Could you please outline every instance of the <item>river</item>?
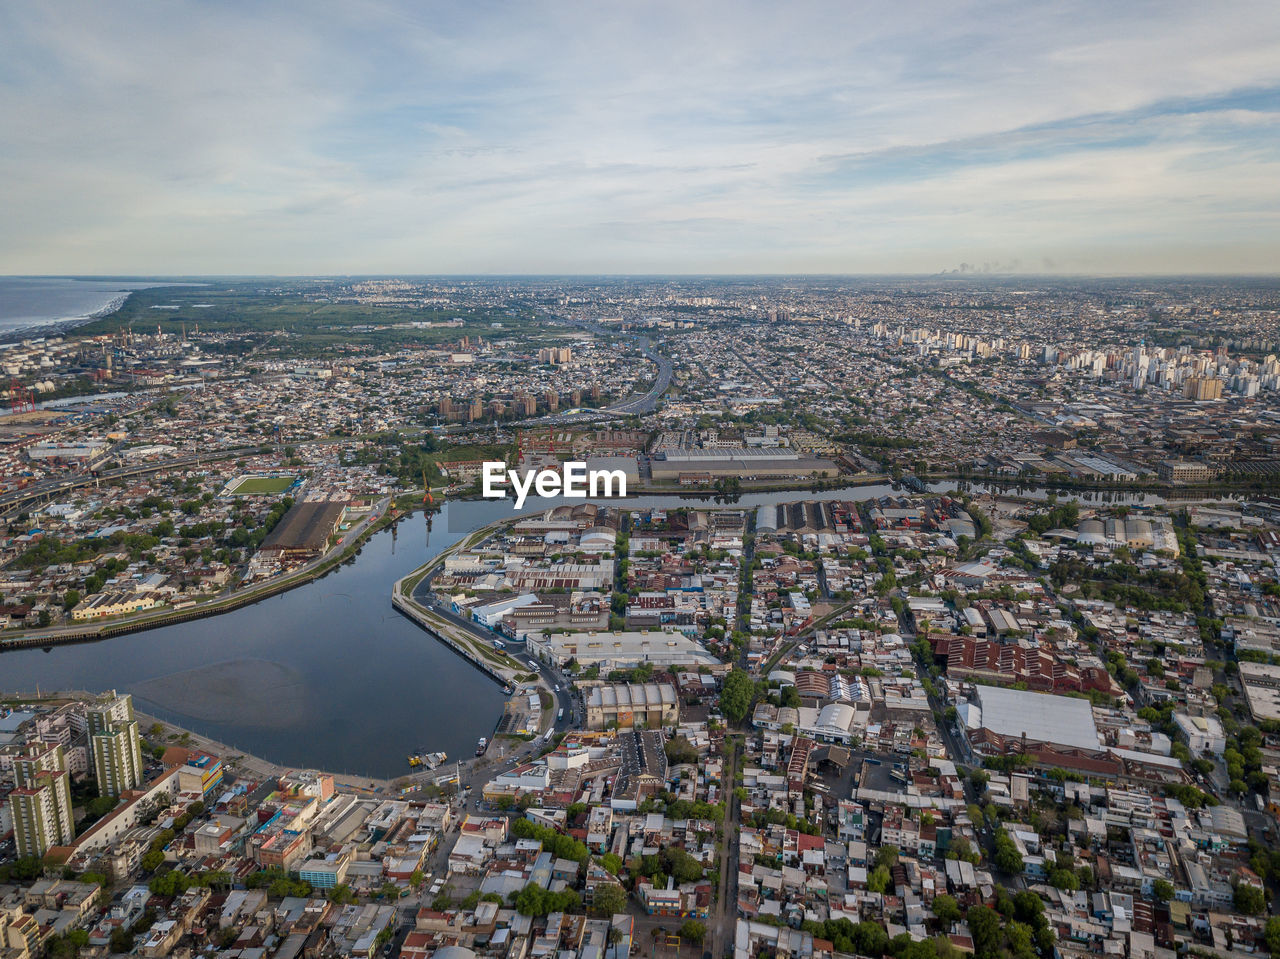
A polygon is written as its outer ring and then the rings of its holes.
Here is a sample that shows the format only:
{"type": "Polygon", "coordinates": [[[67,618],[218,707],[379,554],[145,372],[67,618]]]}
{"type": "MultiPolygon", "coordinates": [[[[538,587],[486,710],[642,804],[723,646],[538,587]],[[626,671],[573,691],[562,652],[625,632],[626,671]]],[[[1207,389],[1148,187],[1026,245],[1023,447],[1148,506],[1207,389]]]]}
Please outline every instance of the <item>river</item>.
{"type": "MultiPolygon", "coordinates": [[[[371,537],[355,559],[312,583],[229,613],[95,643],[6,653],[0,656],[0,686],[10,691],[114,688],[134,694],[141,709],[280,764],[391,778],[408,771],[404,756],[419,749],[444,750],[452,757],[470,756],[477,739],[493,731],[504,697],[496,683],[391,608],[391,584],[481,526],[512,515],[511,501],[451,501],[434,517],[429,531],[425,515],[416,514],[371,537]]],[[[745,494],[730,505],[743,508],[809,499],[866,500],[893,491],[883,484],[806,493],[797,491],[745,494]]],[[[666,495],[628,498],[626,508],[715,505],[714,500],[666,495]]],[[[524,511],[535,512],[561,500],[539,500],[524,511]]]]}

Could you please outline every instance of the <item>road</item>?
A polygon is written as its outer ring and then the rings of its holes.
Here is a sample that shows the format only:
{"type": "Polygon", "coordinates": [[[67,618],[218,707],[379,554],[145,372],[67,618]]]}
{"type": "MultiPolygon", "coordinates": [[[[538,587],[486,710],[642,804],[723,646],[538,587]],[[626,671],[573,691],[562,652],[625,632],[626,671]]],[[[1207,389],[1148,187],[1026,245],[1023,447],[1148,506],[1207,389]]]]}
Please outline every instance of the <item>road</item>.
{"type": "Polygon", "coordinates": [[[715,904],[708,923],[709,948],[712,957],[725,956],[734,939],[734,930],[737,913],[738,834],[740,823],[740,807],[735,791],[736,772],[739,762],[739,739],[726,737],[726,751],[722,784],[726,806],[726,820],[718,865],[720,880],[715,904]]]}
{"type": "Polygon", "coordinates": [[[413,600],[436,615],[447,619],[455,625],[465,630],[479,641],[490,646],[496,638],[504,644],[507,653],[517,660],[529,666],[540,675],[548,691],[553,694],[558,717],[563,709],[563,717],[554,721],[555,730],[562,731],[576,727],[579,716],[579,705],[573,692],[571,679],[558,669],[531,656],[524,641],[499,635],[468,618],[458,616],[445,604],[438,601],[431,587],[432,582],[443,567],[437,566],[418,583],[412,594],[413,600]]]}
{"type": "MultiPolygon", "coordinates": [[[[139,628],[151,628],[166,625],[173,617],[195,610],[214,616],[217,604],[235,599],[227,611],[251,600],[257,594],[278,590],[282,584],[289,583],[300,585],[309,580],[317,568],[332,561],[357,540],[371,524],[381,519],[390,504],[389,498],[378,502],[367,516],[352,527],[334,547],[321,556],[286,574],[268,579],[243,588],[228,586],[210,598],[181,609],[165,608],[140,614],[47,629],[23,630],[5,639],[22,642],[25,649],[32,640],[53,640],[81,634],[98,627],[135,626],[139,628]]],[[[0,652],[5,648],[6,640],[0,640],[0,652]]]]}
{"type": "Polygon", "coordinates": [[[673,364],[669,358],[655,351],[647,337],[637,337],[636,342],[646,357],[656,364],[658,371],[657,378],[649,391],[641,396],[621,400],[598,410],[588,410],[572,413],[552,414],[522,421],[521,425],[564,425],[582,423],[618,416],[638,415],[651,412],[656,408],[658,400],[670,385],[673,373],[673,364]]]}
{"type": "Polygon", "coordinates": [[[258,447],[248,448],[239,448],[187,456],[163,461],[99,472],[96,476],[91,472],[80,472],[61,477],[43,480],[0,495],[0,516],[6,515],[29,503],[50,498],[65,492],[118,478],[142,475],[146,473],[197,466],[210,461],[254,454],[258,451],[258,447]]]}

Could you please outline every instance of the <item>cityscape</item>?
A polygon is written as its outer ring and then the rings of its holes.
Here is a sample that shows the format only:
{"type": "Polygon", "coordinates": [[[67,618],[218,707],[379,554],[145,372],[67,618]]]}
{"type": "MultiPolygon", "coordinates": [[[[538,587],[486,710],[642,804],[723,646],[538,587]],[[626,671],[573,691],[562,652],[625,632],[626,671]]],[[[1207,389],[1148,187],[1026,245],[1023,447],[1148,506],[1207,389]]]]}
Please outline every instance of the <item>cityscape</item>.
{"type": "MultiPolygon", "coordinates": [[[[2,713],[4,940],[14,955],[435,956],[703,954],[715,957],[1203,955],[1277,947],[1275,826],[1280,809],[1280,402],[1280,285],[1219,279],[1120,281],[996,277],[503,280],[406,277],[200,282],[135,290],[102,316],[0,346],[7,386],[0,492],[5,527],[0,660],[11,677],[2,713]],[[314,741],[288,718],[339,684],[310,620],[294,627],[279,604],[308,590],[340,597],[371,562],[340,645],[392,614],[408,643],[445,653],[409,694],[410,720],[370,703],[351,752],[314,741]],[[244,644],[219,641],[156,672],[141,657],[74,672],[73,661],[157,631],[171,646],[235,616],[244,644]],[[532,478],[619,475],[625,496],[547,497],[532,478]],[[432,705],[463,672],[496,694],[440,710],[432,705]],[[395,564],[372,557],[389,536],[395,564]]],[[[406,656],[373,647],[380,671],[406,656]]]]}
{"type": "Polygon", "coordinates": [[[49,0],[0,8],[0,959],[1280,959],[1280,5],[1273,0],[1143,3],[982,1],[497,3],[49,0]]]}

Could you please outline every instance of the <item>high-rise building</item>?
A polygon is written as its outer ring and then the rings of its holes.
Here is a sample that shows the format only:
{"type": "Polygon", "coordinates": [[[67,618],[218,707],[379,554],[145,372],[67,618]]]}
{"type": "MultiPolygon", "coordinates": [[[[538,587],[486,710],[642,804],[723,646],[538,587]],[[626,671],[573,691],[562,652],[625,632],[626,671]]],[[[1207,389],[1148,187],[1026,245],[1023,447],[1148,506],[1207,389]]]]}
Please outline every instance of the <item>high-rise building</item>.
{"type": "Polygon", "coordinates": [[[106,729],[108,725],[114,722],[127,722],[135,719],[131,694],[117,695],[113,690],[86,710],[88,730],[90,736],[106,729]]]}
{"type": "Polygon", "coordinates": [[[558,412],[559,402],[559,395],[553,390],[548,390],[545,395],[544,400],[548,412],[553,413],[558,412]]]}
{"type": "Polygon", "coordinates": [[[1141,345],[1134,347],[1132,359],[1133,363],[1133,372],[1132,385],[1135,390],[1143,390],[1146,384],[1150,366],[1150,359],[1141,345]]]}
{"type": "Polygon", "coordinates": [[[22,857],[43,857],[51,847],[69,844],[74,837],[69,779],[61,746],[40,743],[24,747],[22,754],[14,760],[15,774],[19,786],[9,794],[9,803],[18,855],[22,857]]]}
{"type": "Polygon", "coordinates": [[[144,779],[138,725],[136,720],[122,723],[113,723],[105,730],[90,737],[94,767],[100,796],[118,796],[125,791],[139,787],[144,779]]]}
{"type": "Polygon", "coordinates": [[[539,350],[538,358],[540,363],[547,363],[555,365],[564,364],[572,362],[572,350],[569,348],[560,348],[553,347],[549,348],[543,348],[539,350]]]}
{"type": "Polygon", "coordinates": [[[484,414],[484,407],[483,402],[480,397],[476,397],[471,400],[468,409],[468,421],[475,421],[481,419],[484,414]]]}
{"type": "Polygon", "coordinates": [[[137,788],[142,783],[144,772],[141,754],[141,741],[137,723],[135,719],[131,696],[112,694],[86,710],[91,753],[100,796],[117,796],[126,790],[137,788]]]}
{"type": "Polygon", "coordinates": [[[1189,378],[1184,382],[1183,391],[1184,397],[1199,401],[1215,400],[1222,398],[1223,381],[1215,377],[1204,377],[1194,376],[1189,378]]]}
{"type": "Polygon", "coordinates": [[[55,772],[67,769],[62,745],[42,742],[33,742],[22,747],[18,756],[14,757],[13,764],[16,785],[21,788],[34,786],[38,774],[42,772],[55,772]]]}

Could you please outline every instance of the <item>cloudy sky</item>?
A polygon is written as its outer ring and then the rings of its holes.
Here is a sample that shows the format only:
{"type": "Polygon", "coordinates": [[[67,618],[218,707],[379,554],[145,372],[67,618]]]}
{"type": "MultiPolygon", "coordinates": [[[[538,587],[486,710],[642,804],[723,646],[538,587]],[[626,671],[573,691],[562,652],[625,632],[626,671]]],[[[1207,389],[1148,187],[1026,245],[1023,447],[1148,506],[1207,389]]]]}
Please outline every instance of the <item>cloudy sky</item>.
{"type": "Polygon", "coordinates": [[[389,2],[0,0],[0,273],[935,272],[967,264],[1023,272],[1280,272],[1280,2],[1239,2],[791,2],[389,2]]]}

